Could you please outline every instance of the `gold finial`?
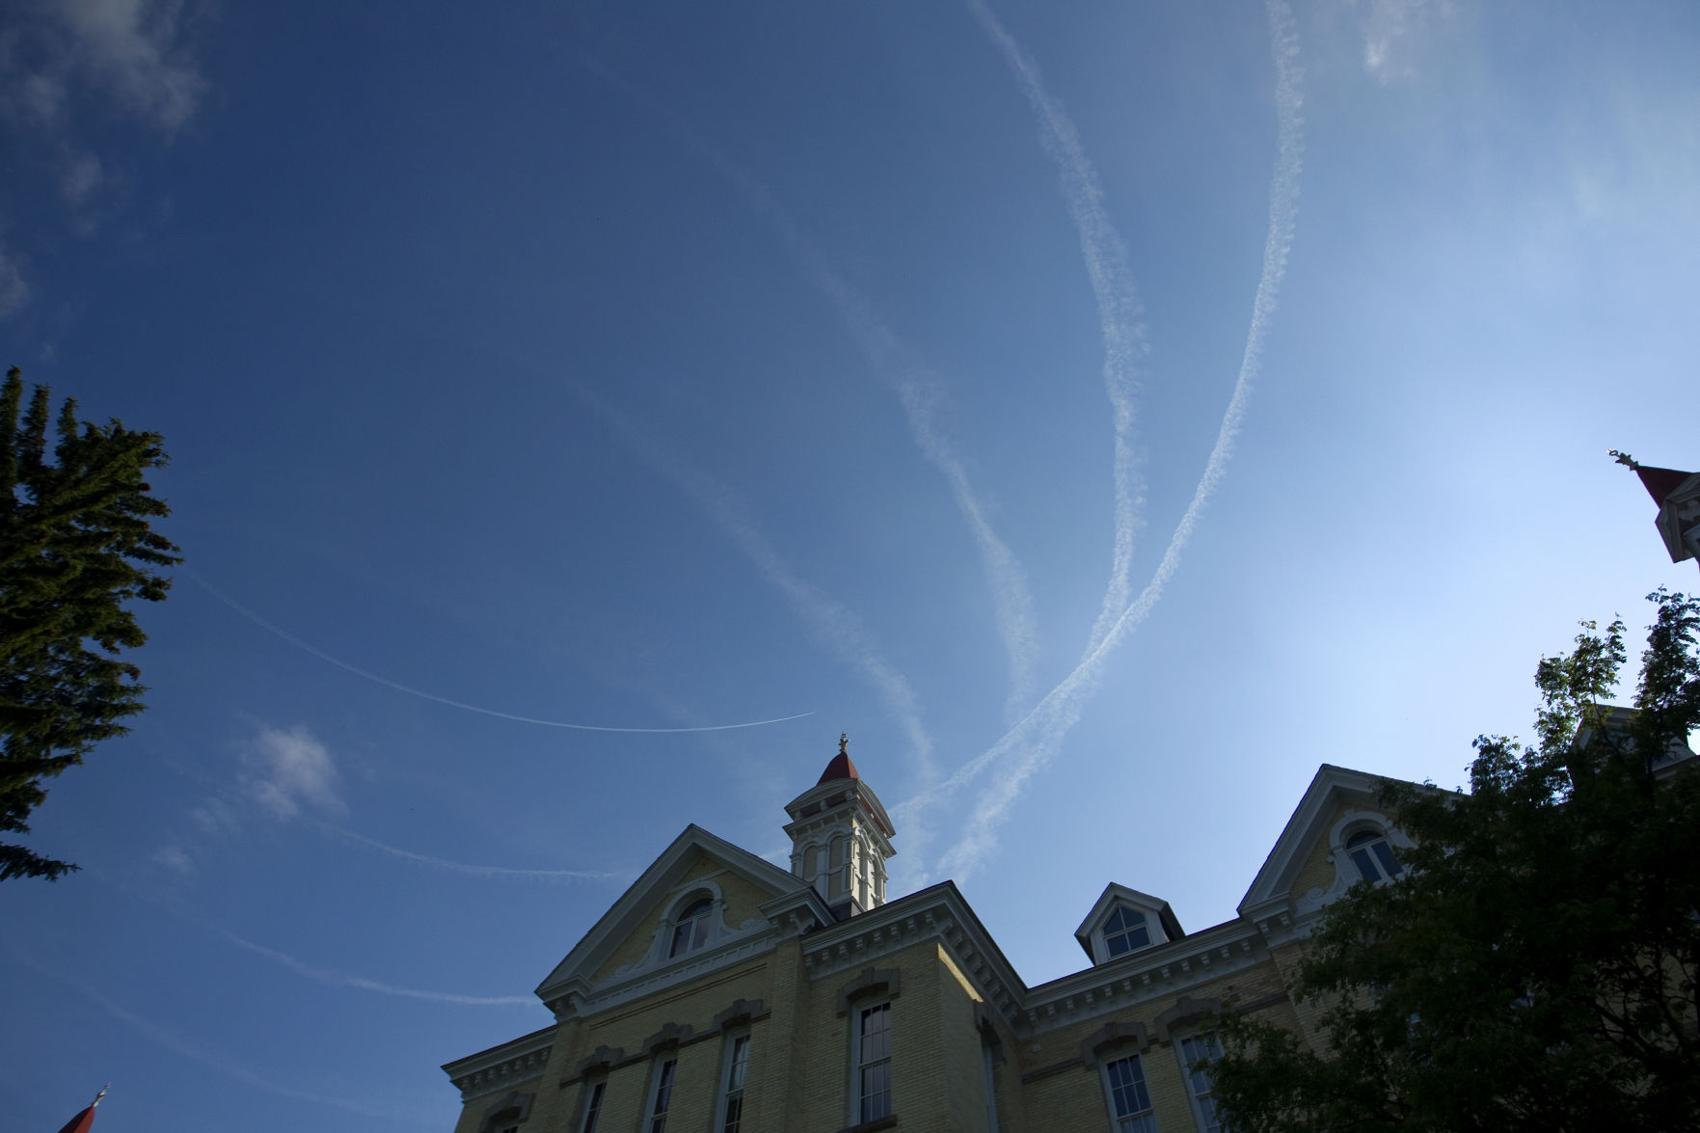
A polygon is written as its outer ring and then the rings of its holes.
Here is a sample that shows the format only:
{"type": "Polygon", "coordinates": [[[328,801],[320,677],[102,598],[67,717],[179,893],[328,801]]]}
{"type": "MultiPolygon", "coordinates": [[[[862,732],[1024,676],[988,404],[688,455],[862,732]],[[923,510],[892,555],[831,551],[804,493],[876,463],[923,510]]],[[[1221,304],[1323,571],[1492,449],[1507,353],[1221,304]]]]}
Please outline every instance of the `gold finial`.
{"type": "Polygon", "coordinates": [[[1612,456],[1617,462],[1626,466],[1633,470],[1638,470],[1641,466],[1628,454],[1615,449],[1608,450],[1608,455],[1612,456]]]}
{"type": "Polygon", "coordinates": [[[839,741],[839,754],[848,756],[848,736],[847,732],[842,732],[839,741]]]}

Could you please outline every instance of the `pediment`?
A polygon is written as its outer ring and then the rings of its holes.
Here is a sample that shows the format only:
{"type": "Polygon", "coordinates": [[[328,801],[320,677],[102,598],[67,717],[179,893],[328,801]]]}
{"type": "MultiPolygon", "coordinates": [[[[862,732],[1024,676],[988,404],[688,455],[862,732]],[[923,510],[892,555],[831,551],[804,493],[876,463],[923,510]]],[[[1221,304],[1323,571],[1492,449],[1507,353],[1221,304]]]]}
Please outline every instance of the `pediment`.
{"type": "Polygon", "coordinates": [[[668,965],[668,920],[681,906],[705,897],[713,904],[700,949],[706,953],[758,935],[772,927],[772,906],[801,904],[826,924],[832,919],[812,890],[787,872],[693,824],[685,829],[607,911],[540,984],[536,993],[547,1002],[572,994],[580,995],[668,965]]]}
{"type": "Polygon", "coordinates": [[[1390,781],[1384,777],[1324,763],[1319,769],[1237,909],[1242,915],[1254,917],[1295,897],[1295,884],[1307,870],[1318,868],[1315,857],[1327,851],[1329,831],[1346,811],[1369,813],[1381,810],[1379,796],[1383,785],[1390,781]]]}

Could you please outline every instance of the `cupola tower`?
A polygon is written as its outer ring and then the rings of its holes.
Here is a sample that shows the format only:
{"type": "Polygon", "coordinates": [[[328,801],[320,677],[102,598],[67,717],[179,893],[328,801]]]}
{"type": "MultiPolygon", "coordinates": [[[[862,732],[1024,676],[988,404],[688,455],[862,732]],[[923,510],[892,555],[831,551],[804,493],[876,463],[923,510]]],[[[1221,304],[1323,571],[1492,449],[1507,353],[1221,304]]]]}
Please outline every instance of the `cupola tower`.
{"type": "Polygon", "coordinates": [[[886,902],[887,861],[894,853],[892,824],[877,796],[861,778],[849,756],[847,734],[840,737],[838,753],[830,760],[816,784],[786,805],[791,821],[783,828],[792,841],[791,874],[812,885],[840,919],[875,908],[886,902]]]}

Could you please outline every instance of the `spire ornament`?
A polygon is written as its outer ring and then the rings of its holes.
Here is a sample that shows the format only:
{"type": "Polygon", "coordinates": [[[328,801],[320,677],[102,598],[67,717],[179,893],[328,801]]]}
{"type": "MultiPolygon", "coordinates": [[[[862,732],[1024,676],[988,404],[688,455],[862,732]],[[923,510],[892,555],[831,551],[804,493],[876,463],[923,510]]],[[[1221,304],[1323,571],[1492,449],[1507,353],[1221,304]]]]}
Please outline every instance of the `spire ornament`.
{"type": "Polygon", "coordinates": [[[848,736],[847,732],[841,732],[839,743],[839,749],[838,754],[848,756],[848,736]]]}

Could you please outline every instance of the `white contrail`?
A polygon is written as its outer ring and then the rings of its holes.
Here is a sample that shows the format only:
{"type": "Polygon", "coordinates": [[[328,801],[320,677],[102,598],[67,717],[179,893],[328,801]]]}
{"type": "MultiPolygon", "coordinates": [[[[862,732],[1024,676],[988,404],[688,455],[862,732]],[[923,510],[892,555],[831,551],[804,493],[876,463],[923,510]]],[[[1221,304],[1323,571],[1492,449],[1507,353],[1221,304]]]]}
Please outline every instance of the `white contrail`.
{"type": "Polygon", "coordinates": [[[469,864],[406,850],[319,820],[307,819],[312,824],[334,836],[399,859],[447,872],[480,878],[555,881],[589,881],[620,880],[628,875],[619,872],[561,869],[537,869],[469,864]]]}
{"type": "Polygon", "coordinates": [[[215,932],[236,946],[266,958],[308,979],[328,986],[359,989],[397,997],[466,1006],[536,1006],[539,1002],[535,996],[525,995],[497,996],[478,996],[417,989],[393,985],[359,976],[314,966],[286,953],[248,940],[226,929],[209,926],[215,932]]]}
{"type": "Polygon", "coordinates": [[[1010,756],[1010,763],[980,795],[964,836],[942,863],[947,876],[966,877],[995,843],[997,828],[1027,781],[1051,759],[1098,687],[1106,658],[1148,616],[1174,573],[1205,506],[1224,476],[1243,417],[1250,387],[1260,370],[1262,352],[1293,240],[1303,148],[1298,40],[1291,11],[1285,0],[1267,0],[1276,75],[1277,153],[1272,179],[1263,263],[1239,373],[1215,443],[1189,505],[1177,524],[1156,571],[1137,598],[1118,615],[1095,647],[1039,705],[992,747],[929,792],[896,808],[904,811],[963,784],[990,764],[1010,756]]]}
{"type": "Polygon", "coordinates": [[[398,1116],[394,1110],[363,1101],[319,1094],[301,1090],[270,1080],[247,1068],[207,1051],[110,1000],[94,988],[47,969],[27,957],[14,953],[14,958],[35,971],[62,984],[157,1045],[177,1055],[251,1087],[279,1096],[330,1106],[364,1117],[394,1120],[398,1116]]]}
{"type": "Polygon", "coordinates": [[[606,420],[627,446],[650,470],[673,483],[713,521],[766,580],[780,592],[818,641],[871,685],[904,730],[923,782],[934,778],[933,743],[922,722],[918,700],[907,678],[883,657],[871,633],[853,611],[800,577],[765,537],[736,493],[703,471],[689,464],[676,452],[656,444],[633,420],[587,388],[570,382],[568,388],[606,420]]]}
{"type": "Polygon", "coordinates": [[[1005,717],[1011,719],[1030,702],[1036,685],[1037,635],[1032,598],[1024,569],[1006,542],[996,533],[960,455],[938,419],[938,407],[944,395],[940,380],[916,359],[913,352],[878,314],[873,304],[840,274],[767,185],[674,112],[599,63],[585,57],[581,66],[660,118],[735,189],[749,207],[773,226],[800,276],[825,297],[876,378],[896,394],[912,439],[924,458],[943,478],[975,541],[994,608],[994,615],[1009,667],[1010,686],[1005,717]]]}
{"type": "Polygon", "coordinates": [[[697,145],[739,190],[754,210],[766,216],[779,233],[798,270],[828,301],[873,373],[896,393],[914,444],[943,477],[977,544],[1011,674],[1005,716],[1011,719],[1029,703],[1034,689],[1037,637],[1033,603],[1024,568],[987,518],[986,508],[974,490],[965,465],[938,421],[937,409],[945,394],[938,379],[915,360],[912,353],[876,312],[871,302],[830,266],[825,256],[762,183],[698,138],[697,145]]]}
{"type": "Polygon", "coordinates": [[[1106,392],[1112,408],[1114,493],[1112,562],[1109,582],[1086,649],[1090,651],[1100,644],[1129,599],[1133,542],[1144,505],[1143,486],[1137,475],[1134,441],[1135,400],[1147,351],[1143,315],[1124,244],[1104,209],[1101,184],[1076,128],[1058,100],[1046,88],[1038,66],[982,0],[966,0],[983,31],[999,49],[1039,121],[1041,143],[1058,167],[1064,198],[1074,224],[1097,305],[1104,353],[1103,372],[1106,392]]]}
{"type": "Polygon", "coordinates": [[[281,628],[239,603],[191,570],[184,569],[185,576],[221,603],[261,628],[310,655],[345,671],[377,684],[421,699],[478,714],[533,725],[590,732],[640,734],[672,734],[714,732],[759,727],[801,719],[814,714],[807,712],[775,718],[719,725],[663,728],[594,725],[538,718],[504,712],[440,696],[395,681],[335,657],[281,628]]]}

